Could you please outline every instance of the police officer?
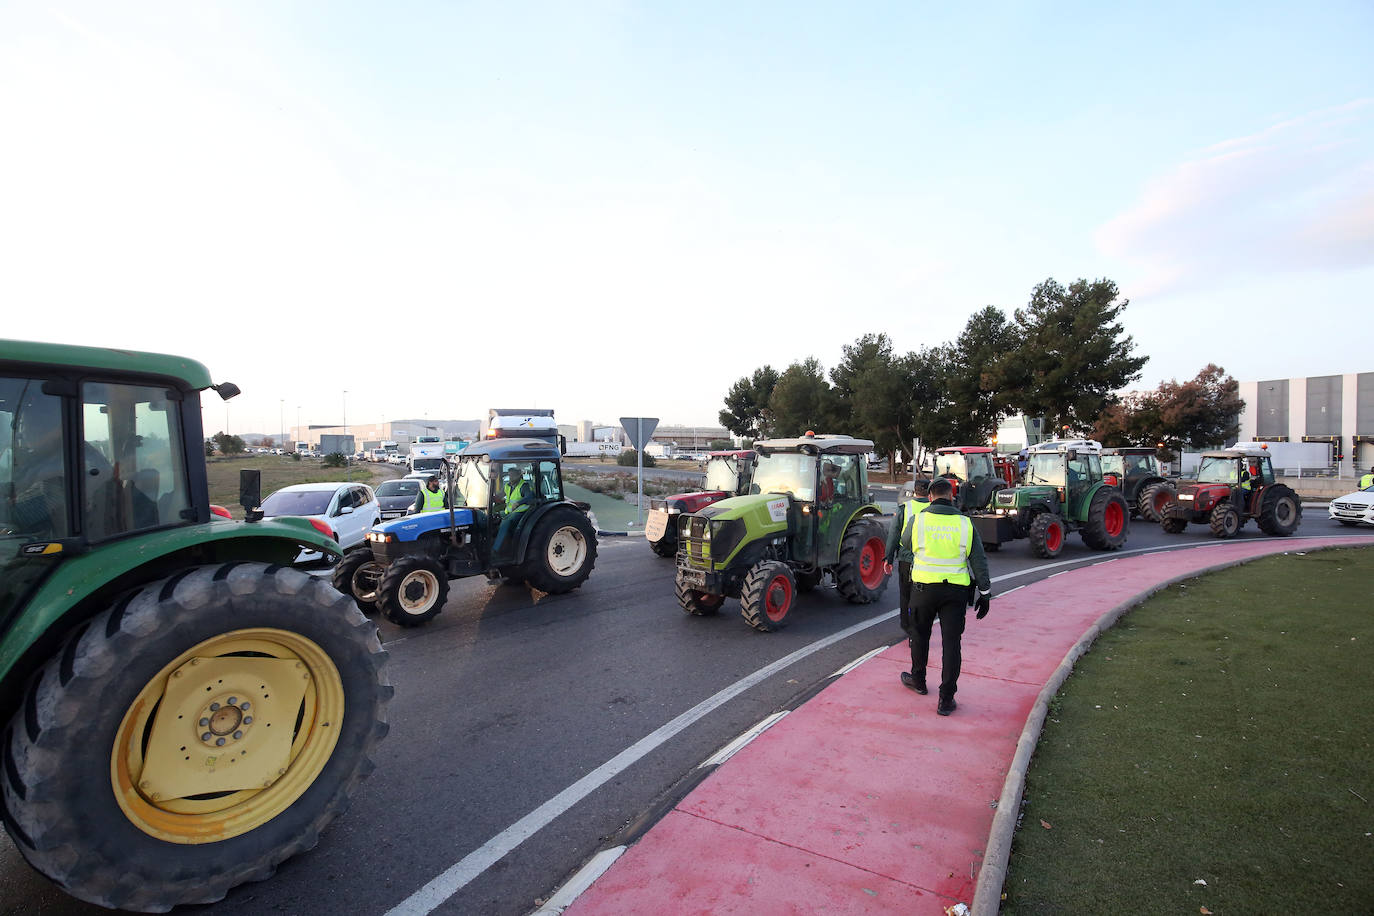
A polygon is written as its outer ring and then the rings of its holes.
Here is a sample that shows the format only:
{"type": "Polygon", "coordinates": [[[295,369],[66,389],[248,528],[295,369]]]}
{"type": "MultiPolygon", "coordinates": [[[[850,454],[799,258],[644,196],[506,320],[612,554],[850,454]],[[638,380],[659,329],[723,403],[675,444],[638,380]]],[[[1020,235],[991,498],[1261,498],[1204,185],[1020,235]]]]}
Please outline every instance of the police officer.
{"type": "Polygon", "coordinates": [[[416,514],[448,508],[447,494],[441,490],[439,479],[437,475],[430,475],[418,493],[415,502],[410,509],[410,514],[416,514]]]}
{"type": "Polygon", "coordinates": [[[936,478],[929,486],[930,505],[915,515],[912,536],[913,553],[911,575],[913,587],[911,616],[915,632],[912,642],[912,670],[901,674],[902,684],[921,694],[927,693],[925,673],[933,624],[936,618],[940,619],[942,644],[942,672],[937,713],[948,717],[957,706],[954,698],[961,665],[961,639],[966,620],[966,606],[972,596],[977,618],[982,620],[990,608],[990,578],[981,540],[970,521],[952,506],[953,487],[948,479],[936,478]]]}
{"type": "Polygon", "coordinates": [[[1358,488],[1362,490],[1374,485],[1374,467],[1371,466],[1370,473],[1363,475],[1360,479],[1358,488]]]}
{"type": "Polygon", "coordinates": [[[916,515],[928,506],[929,479],[916,479],[913,484],[911,497],[898,506],[888,536],[884,570],[885,574],[891,574],[895,559],[898,576],[899,594],[900,626],[910,642],[914,634],[910,619],[911,591],[912,529],[916,515]]]}

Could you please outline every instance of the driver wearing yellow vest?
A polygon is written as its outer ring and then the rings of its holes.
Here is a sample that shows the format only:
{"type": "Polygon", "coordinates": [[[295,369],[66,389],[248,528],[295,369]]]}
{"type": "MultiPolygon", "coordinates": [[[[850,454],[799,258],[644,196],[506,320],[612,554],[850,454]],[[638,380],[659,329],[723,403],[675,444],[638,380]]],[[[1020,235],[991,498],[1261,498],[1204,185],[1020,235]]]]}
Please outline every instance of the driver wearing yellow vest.
{"type": "Polygon", "coordinates": [[[519,523],[521,513],[529,509],[533,503],[531,486],[524,478],[521,465],[507,464],[504,471],[501,491],[497,498],[497,503],[494,507],[495,513],[501,515],[501,523],[493,543],[493,553],[500,551],[507,538],[519,523]]]}
{"type": "Polygon", "coordinates": [[[949,716],[957,706],[954,698],[961,666],[961,640],[970,598],[979,620],[990,610],[990,578],[983,545],[970,520],[953,507],[953,486],[947,478],[935,478],[929,487],[930,505],[915,516],[912,535],[913,558],[911,567],[912,593],[911,619],[914,632],[911,641],[912,670],[901,674],[901,683],[921,694],[928,694],[925,675],[934,620],[940,619],[942,648],[941,682],[936,713],[949,716]]]}
{"type": "Polygon", "coordinates": [[[1364,475],[1360,478],[1359,485],[1360,490],[1366,489],[1374,485],[1374,467],[1371,466],[1370,473],[1364,475]]]}

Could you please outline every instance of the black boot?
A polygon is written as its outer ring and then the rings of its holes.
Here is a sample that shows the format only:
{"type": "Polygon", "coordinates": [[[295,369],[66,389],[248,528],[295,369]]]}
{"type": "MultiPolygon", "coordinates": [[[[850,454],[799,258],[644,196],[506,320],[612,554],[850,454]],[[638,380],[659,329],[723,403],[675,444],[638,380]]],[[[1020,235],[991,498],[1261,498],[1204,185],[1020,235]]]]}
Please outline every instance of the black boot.
{"type": "Polygon", "coordinates": [[[924,675],[918,677],[910,672],[902,671],[900,677],[902,684],[907,687],[922,695],[928,694],[928,691],[924,675]]]}
{"type": "Polygon", "coordinates": [[[957,704],[952,695],[947,696],[942,694],[939,699],[937,706],[937,714],[944,716],[948,716],[957,708],[957,704]]]}

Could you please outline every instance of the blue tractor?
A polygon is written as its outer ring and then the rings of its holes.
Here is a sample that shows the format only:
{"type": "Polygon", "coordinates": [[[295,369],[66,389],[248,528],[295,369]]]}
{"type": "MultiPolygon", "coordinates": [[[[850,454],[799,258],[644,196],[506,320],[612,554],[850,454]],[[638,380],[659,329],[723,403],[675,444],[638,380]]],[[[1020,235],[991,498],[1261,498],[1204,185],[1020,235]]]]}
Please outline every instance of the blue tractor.
{"type": "Polygon", "coordinates": [[[348,552],[335,569],[332,581],[337,589],[351,596],[364,612],[376,609],[399,626],[417,626],[438,615],[448,597],[450,579],[479,575],[529,585],[545,593],[562,594],[579,587],[590,574],[596,560],[597,540],[585,504],[564,498],[559,451],[555,444],[531,439],[498,439],[469,445],[460,455],[446,460],[445,489],[447,506],[385,522],[371,530],[366,547],[348,552]]]}

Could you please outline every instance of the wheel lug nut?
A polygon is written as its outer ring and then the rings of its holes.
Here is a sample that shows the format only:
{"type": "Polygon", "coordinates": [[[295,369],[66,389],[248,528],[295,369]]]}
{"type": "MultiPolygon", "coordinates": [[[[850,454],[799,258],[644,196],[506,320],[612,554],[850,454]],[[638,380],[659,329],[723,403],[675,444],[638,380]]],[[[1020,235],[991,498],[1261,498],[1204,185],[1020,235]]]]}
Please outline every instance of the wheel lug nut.
{"type": "Polygon", "coordinates": [[[245,712],[251,708],[251,704],[247,701],[246,701],[241,704],[240,708],[245,712]]]}
{"type": "Polygon", "coordinates": [[[253,720],[253,716],[245,716],[243,720],[244,725],[251,724],[253,720]]]}
{"type": "Polygon", "coordinates": [[[221,737],[216,740],[216,746],[222,746],[226,743],[226,739],[221,737]]]}
{"type": "Polygon", "coordinates": [[[212,702],[210,706],[210,711],[216,711],[221,708],[219,702],[212,702]]]}
{"type": "Polygon", "coordinates": [[[235,705],[237,702],[237,698],[232,696],[227,701],[229,705],[235,705]]]}
{"type": "Polygon", "coordinates": [[[236,740],[242,738],[243,732],[240,730],[234,732],[233,736],[236,740]]]}
{"type": "Polygon", "coordinates": [[[201,737],[202,741],[207,742],[211,740],[212,736],[210,732],[205,732],[201,737]]]}
{"type": "Polygon", "coordinates": [[[208,718],[201,718],[199,721],[199,725],[203,727],[208,727],[210,723],[208,718]]]}

